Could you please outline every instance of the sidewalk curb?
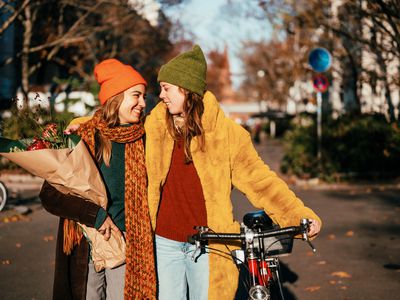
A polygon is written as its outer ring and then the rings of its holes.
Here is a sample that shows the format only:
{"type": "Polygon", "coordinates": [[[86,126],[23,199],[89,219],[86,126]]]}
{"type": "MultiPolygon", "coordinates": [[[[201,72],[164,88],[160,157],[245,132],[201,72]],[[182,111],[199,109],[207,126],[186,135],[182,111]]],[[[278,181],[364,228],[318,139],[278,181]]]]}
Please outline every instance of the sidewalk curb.
{"type": "Polygon", "coordinates": [[[321,182],[317,179],[304,180],[296,179],[293,184],[288,184],[296,188],[311,190],[365,190],[368,192],[376,191],[395,190],[400,190],[400,183],[396,182],[392,183],[376,182],[371,182],[349,183],[329,183],[321,182]]]}

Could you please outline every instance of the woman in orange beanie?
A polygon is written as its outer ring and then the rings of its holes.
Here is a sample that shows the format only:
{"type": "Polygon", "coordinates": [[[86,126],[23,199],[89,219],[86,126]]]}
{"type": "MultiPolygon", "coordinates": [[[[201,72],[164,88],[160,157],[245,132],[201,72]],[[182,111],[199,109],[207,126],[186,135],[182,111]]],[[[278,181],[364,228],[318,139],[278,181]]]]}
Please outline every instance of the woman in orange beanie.
{"type": "Polygon", "coordinates": [[[60,217],[59,235],[57,241],[56,264],[53,299],[156,299],[156,280],[153,249],[153,242],[147,198],[147,185],[143,137],[144,133],[144,126],[141,120],[141,115],[145,107],[145,99],[146,81],[135,69],[115,59],[107,59],[95,66],[94,74],[100,86],[99,98],[101,105],[89,122],[82,125],[77,132],[84,141],[97,163],[107,191],[108,199],[107,210],[85,199],[60,193],[46,182],[43,186],[40,195],[44,208],[51,213],[60,217]],[[118,234],[124,234],[126,241],[126,263],[113,269],[105,269],[97,273],[90,258],[90,245],[83,236],[76,222],[97,228],[107,241],[113,231],[118,234]]]}

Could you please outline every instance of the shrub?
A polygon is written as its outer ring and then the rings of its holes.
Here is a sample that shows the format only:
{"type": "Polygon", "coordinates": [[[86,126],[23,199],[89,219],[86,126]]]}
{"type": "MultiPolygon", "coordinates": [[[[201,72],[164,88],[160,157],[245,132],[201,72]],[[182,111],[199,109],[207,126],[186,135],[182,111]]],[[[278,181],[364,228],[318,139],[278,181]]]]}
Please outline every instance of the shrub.
{"type": "Polygon", "coordinates": [[[316,175],[318,170],[318,164],[316,158],[316,141],[315,126],[299,127],[293,126],[293,129],[287,132],[284,137],[285,151],[285,155],[281,164],[281,168],[282,172],[296,175],[302,177],[312,177],[316,175]]]}
{"type": "Polygon", "coordinates": [[[314,120],[310,125],[302,127],[296,127],[285,135],[286,154],[282,163],[282,172],[291,173],[301,177],[321,175],[325,179],[331,180],[343,177],[354,176],[358,178],[385,177],[394,177],[399,175],[400,161],[400,132],[398,124],[389,124],[382,115],[343,116],[335,120],[329,120],[323,124],[322,147],[322,160],[319,166],[316,157],[316,126],[314,120]]]}

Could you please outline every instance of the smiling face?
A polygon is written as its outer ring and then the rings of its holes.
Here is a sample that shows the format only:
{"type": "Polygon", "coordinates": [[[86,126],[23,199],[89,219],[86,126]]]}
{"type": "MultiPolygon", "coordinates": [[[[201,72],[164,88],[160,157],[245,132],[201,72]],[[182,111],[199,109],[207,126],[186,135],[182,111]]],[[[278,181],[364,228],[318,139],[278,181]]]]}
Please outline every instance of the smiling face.
{"type": "Polygon", "coordinates": [[[118,111],[119,122],[122,126],[122,124],[128,124],[137,123],[140,121],[140,117],[145,107],[145,90],[146,88],[144,84],[138,84],[124,91],[124,97],[118,111]]]}
{"type": "Polygon", "coordinates": [[[182,91],[180,87],[166,82],[160,82],[161,92],[159,96],[160,98],[165,104],[171,115],[182,115],[183,113],[183,106],[185,99],[185,95],[182,91]]]}

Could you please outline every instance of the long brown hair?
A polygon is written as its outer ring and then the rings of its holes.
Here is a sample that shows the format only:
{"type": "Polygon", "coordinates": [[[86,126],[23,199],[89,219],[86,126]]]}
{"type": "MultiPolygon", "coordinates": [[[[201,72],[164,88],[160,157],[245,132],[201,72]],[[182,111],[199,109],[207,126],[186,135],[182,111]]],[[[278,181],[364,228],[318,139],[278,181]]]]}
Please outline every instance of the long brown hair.
{"type": "Polygon", "coordinates": [[[192,162],[192,157],[191,153],[190,148],[191,141],[193,137],[197,136],[199,141],[199,147],[202,152],[205,148],[205,141],[204,130],[202,124],[201,118],[204,112],[204,108],[203,97],[197,94],[182,88],[179,88],[179,91],[185,95],[185,99],[183,105],[183,111],[184,117],[182,126],[177,126],[176,121],[174,121],[174,116],[167,111],[167,127],[169,132],[174,140],[183,139],[184,144],[185,162],[186,163],[192,162]]]}
{"type": "MultiPolygon", "coordinates": [[[[124,91],[107,100],[104,105],[103,105],[98,109],[101,113],[102,118],[106,123],[110,127],[114,126],[119,125],[119,119],[118,112],[122,102],[124,98],[124,91]]],[[[96,159],[99,163],[102,159],[106,166],[109,166],[110,158],[111,158],[112,144],[110,140],[102,135],[100,131],[97,131],[96,136],[97,147],[96,148],[96,159]]]]}

